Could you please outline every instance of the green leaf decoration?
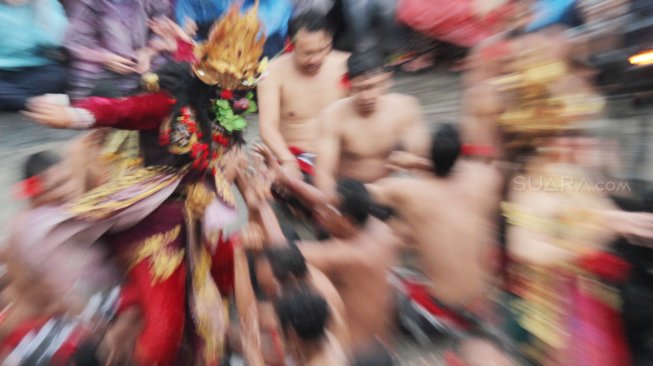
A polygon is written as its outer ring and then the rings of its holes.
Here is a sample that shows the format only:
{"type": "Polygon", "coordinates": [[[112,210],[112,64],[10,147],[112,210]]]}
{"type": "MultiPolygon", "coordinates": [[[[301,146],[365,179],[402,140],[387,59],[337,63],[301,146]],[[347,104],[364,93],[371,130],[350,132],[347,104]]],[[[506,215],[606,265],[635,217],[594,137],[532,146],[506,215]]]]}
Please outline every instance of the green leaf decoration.
{"type": "MultiPolygon", "coordinates": [[[[214,107],[214,112],[217,116],[217,121],[219,125],[223,127],[226,131],[230,133],[241,130],[247,127],[248,123],[241,115],[236,115],[231,107],[229,101],[220,99],[216,101],[214,107]]],[[[253,101],[250,100],[250,105],[247,111],[244,112],[243,115],[247,114],[251,110],[256,111],[256,104],[252,105],[253,101]]],[[[254,95],[250,92],[248,95],[250,94],[254,95]]]]}
{"type": "Polygon", "coordinates": [[[237,131],[242,130],[247,126],[247,122],[243,117],[239,116],[237,116],[233,121],[233,129],[237,131]]]}
{"type": "Polygon", "coordinates": [[[254,113],[257,111],[257,103],[252,100],[250,100],[248,108],[245,110],[243,114],[247,114],[254,113]]]}

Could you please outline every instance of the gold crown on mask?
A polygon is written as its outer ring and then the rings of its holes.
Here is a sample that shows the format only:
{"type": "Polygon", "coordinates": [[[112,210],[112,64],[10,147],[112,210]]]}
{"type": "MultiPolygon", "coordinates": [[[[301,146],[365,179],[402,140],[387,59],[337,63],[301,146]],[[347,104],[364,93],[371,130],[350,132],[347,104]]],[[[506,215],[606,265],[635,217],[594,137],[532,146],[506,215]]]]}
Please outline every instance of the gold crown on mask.
{"type": "Polygon", "coordinates": [[[265,39],[263,28],[257,16],[258,4],[257,0],[252,8],[242,15],[238,5],[233,5],[225,15],[215,23],[206,42],[196,46],[194,52],[198,61],[192,68],[198,78],[208,85],[217,85],[223,89],[232,90],[251,89],[255,86],[266,66],[267,60],[260,60],[263,50],[265,39]]]}

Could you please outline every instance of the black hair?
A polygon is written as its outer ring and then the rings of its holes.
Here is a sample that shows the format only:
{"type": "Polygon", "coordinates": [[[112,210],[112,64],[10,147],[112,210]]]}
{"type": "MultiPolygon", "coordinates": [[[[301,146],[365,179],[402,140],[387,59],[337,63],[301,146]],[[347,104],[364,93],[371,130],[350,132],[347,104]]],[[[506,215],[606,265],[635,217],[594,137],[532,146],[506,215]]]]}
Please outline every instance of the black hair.
{"type": "Polygon", "coordinates": [[[377,47],[372,47],[357,51],[351,54],[347,61],[348,77],[351,79],[362,75],[385,71],[383,56],[377,47]]]}
{"type": "Polygon", "coordinates": [[[287,246],[267,248],[265,254],[272,268],[275,278],[283,285],[287,283],[291,276],[299,280],[304,280],[308,273],[307,265],[303,255],[299,249],[293,241],[289,241],[287,246]]]}
{"type": "Polygon", "coordinates": [[[294,37],[299,31],[303,29],[309,32],[316,32],[321,31],[325,32],[330,35],[333,35],[333,29],[327,18],[322,14],[313,10],[312,10],[297,16],[294,20],[292,20],[289,26],[289,33],[291,37],[294,37]]]}
{"type": "Polygon", "coordinates": [[[31,155],[27,158],[23,166],[23,172],[22,179],[28,179],[44,172],[61,161],[61,157],[57,154],[49,151],[43,151],[31,155]]]}
{"type": "Polygon", "coordinates": [[[256,266],[256,262],[257,258],[256,254],[250,251],[246,251],[246,255],[248,266],[248,270],[250,278],[250,282],[256,298],[259,301],[267,301],[268,297],[264,290],[261,287],[258,280],[256,266]]]}
{"type": "Polygon", "coordinates": [[[299,235],[295,229],[290,225],[284,224],[285,225],[281,225],[281,229],[284,236],[288,241],[301,241],[301,239],[299,235]]]}
{"type": "Polygon", "coordinates": [[[161,89],[169,93],[176,101],[172,114],[172,124],[177,123],[177,118],[180,114],[182,108],[188,106],[192,107],[196,113],[195,117],[199,128],[202,133],[202,140],[210,146],[212,133],[212,122],[209,113],[211,105],[211,99],[216,98],[216,91],[217,87],[208,85],[204,83],[194,75],[190,64],[186,62],[171,62],[166,64],[158,71],[159,83],[161,89]]]}
{"type": "Polygon", "coordinates": [[[360,226],[364,225],[369,217],[372,205],[372,200],[370,195],[364,184],[362,182],[352,179],[344,178],[337,181],[337,191],[340,203],[339,209],[342,214],[354,220],[354,222],[360,226]]]}
{"type": "Polygon", "coordinates": [[[461,152],[462,145],[458,130],[450,123],[442,123],[432,135],[432,142],[430,152],[432,162],[435,175],[439,177],[444,177],[448,175],[455,164],[461,152]]]}
{"type": "Polygon", "coordinates": [[[282,328],[286,333],[292,329],[303,340],[309,342],[318,340],[324,336],[326,332],[326,326],[330,315],[328,305],[325,299],[320,295],[305,288],[299,288],[283,295],[276,304],[276,311],[282,328]]]}

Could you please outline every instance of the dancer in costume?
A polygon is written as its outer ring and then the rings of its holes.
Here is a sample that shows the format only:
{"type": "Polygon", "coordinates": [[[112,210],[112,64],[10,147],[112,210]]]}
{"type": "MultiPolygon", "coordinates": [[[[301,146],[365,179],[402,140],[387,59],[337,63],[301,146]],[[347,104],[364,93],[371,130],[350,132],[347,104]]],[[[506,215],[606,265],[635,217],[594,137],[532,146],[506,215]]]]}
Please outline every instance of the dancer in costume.
{"type": "Polygon", "coordinates": [[[502,306],[508,315],[507,328],[530,365],[598,365],[605,366],[628,365],[629,357],[625,343],[618,295],[614,286],[627,275],[627,263],[609,252],[607,246],[616,234],[627,235],[633,233],[632,226],[623,224],[635,218],[637,230],[649,228],[648,218],[618,211],[571,158],[570,141],[580,132],[577,123],[600,111],[602,103],[573,71],[564,56],[552,51],[551,41],[540,35],[522,38],[523,46],[512,66],[512,74],[493,80],[501,92],[511,96],[498,120],[510,156],[519,163],[520,169],[512,178],[508,188],[508,200],[501,205],[507,224],[506,234],[507,256],[507,298],[502,306]]]}
{"type": "MultiPolygon", "coordinates": [[[[196,346],[194,360],[185,359],[184,364],[217,364],[225,330],[219,285],[212,276],[229,280],[230,270],[220,266],[222,257],[229,258],[229,240],[222,230],[236,220],[235,203],[231,185],[224,172],[242,141],[242,130],[248,125],[243,116],[257,109],[252,96],[247,90],[254,88],[265,66],[260,60],[265,40],[255,6],[243,15],[235,6],[216,24],[207,42],[198,46],[195,51],[197,62],[168,64],[157,75],[151,74],[144,77],[150,93],[116,99],[93,97],[71,106],[56,104],[46,98],[33,101],[26,115],[41,123],[52,127],[85,129],[105,127],[140,131],[139,136],[144,165],[104,184],[77,200],[60,207],[48,207],[35,211],[20,224],[12,238],[20,243],[49,242],[51,246],[92,243],[102,237],[107,239],[128,274],[117,314],[133,306],[141,308],[144,324],[134,348],[134,361],[139,365],[171,365],[178,359],[186,325],[195,329],[191,341],[196,346]],[[187,307],[193,324],[185,324],[187,307]],[[26,229],[37,226],[39,231],[26,229]]],[[[223,281],[222,292],[228,291],[232,281],[223,281]]]]}

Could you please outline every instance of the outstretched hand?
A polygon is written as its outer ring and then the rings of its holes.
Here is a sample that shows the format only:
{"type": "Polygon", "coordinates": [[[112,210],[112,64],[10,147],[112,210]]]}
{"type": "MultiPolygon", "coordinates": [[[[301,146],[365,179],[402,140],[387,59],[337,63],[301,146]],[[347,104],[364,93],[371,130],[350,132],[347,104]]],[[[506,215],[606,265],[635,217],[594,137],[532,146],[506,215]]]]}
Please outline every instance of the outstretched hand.
{"type": "Polygon", "coordinates": [[[48,101],[47,97],[33,97],[27,103],[27,110],[22,112],[24,116],[38,123],[48,127],[64,129],[73,127],[74,122],[72,116],[69,112],[70,107],[64,106],[48,101]]]}
{"type": "Polygon", "coordinates": [[[241,230],[241,242],[244,248],[256,251],[262,250],[265,239],[265,234],[263,230],[259,224],[251,223],[241,230]]]}
{"type": "Polygon", "coordinates": [[[420,170],[427,170],[431,168],[431,164],[428,160],[411,153],[402,151],[393,151],[387,160],[386,165],[387,168],[392,171],[420,170]]]}
{"type": "Polygon", "coordinates": [[[614,211],[607,216],[614,230],[628,240],[631,244],[649,247],[653,247],[653,214],[649,213],[617,211],[614,211]]]}
{"type": "Polygon", "coordinates": [[[192,39],[182,28],[169,18],[165,17],[158,17],[153,19],[148,20],[148,25],[152,32],[161,37],[161,39],[157,40],[153,44],[149,45],[160,52],[168,52],[173,53],[177,51],[178,41],[181,40],[188,43],[193,43],[192,39]]]}
{"type": "Polygon", "coordinates": [[[241,188],[244,198],[250,209],[256,209],[262,203],[267,201],[271,196],[271,190],[270,192],[271,182],[265,168],[262,157],[258,155],[255,155],[249,158],[249,166],[241,166],[238,172],[240,182],[243,182],[238,186],[241,188]]]}
{"type": "Polygon", "coordinates": [[[253,151],[264,159],[262,160],[268,168],[272,179],[274,183],[280,184],[284,184],[289,178],[287,174],[279,163],[275,156],[267,146],[261,143],[254,145],[253,151]]]}

